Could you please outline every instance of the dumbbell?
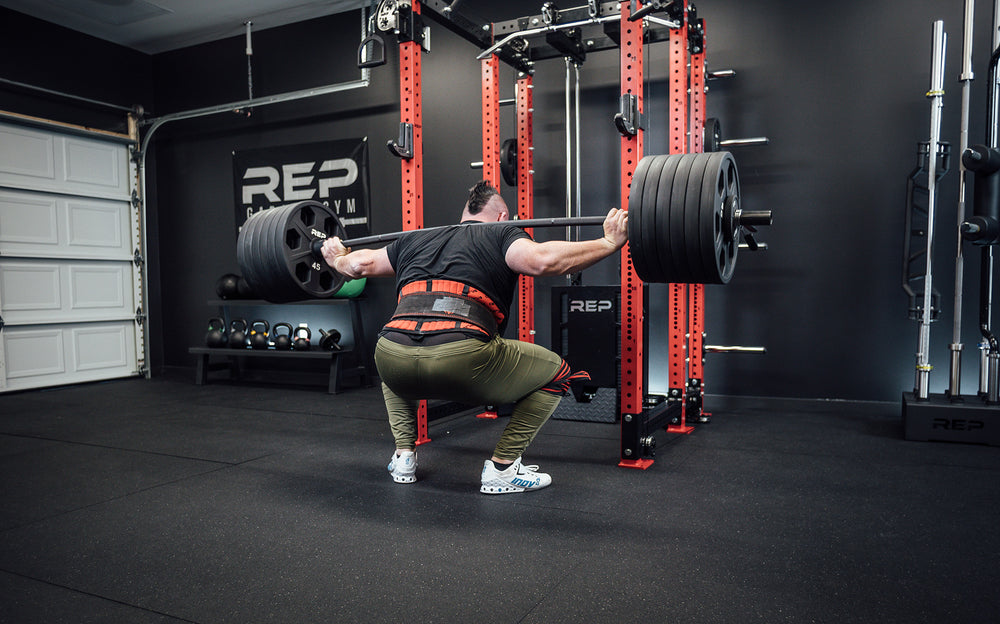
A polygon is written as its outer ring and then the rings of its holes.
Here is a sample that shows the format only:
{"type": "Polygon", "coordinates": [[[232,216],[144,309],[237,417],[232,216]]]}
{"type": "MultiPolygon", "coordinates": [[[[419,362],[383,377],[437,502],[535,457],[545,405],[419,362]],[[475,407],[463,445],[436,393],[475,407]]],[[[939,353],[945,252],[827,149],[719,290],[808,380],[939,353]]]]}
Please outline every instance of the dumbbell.
{"type": "Polygon", "coordinates": [[[323,336],[319,344],[319,345],[322,350],[333,351],[338,351],[342,349],[339,343],[341,336],[340,332],[336,329],[332,329],[328,332],[320,328],[320,332],[323,336]]]}

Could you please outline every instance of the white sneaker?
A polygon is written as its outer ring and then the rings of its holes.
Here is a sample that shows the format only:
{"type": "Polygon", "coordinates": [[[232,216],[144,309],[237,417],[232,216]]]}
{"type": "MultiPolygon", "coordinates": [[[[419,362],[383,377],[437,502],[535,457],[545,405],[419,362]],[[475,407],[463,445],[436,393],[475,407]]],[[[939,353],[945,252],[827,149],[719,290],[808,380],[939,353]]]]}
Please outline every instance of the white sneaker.
{"type": "Polygon", "coordinates": [[[415,473],[417,464],[417,459],[415,451],[400,451],[398,455],[394,452],[387,467],[393,479],[397,483],[412,483],[416,481],[415,473]]]}
{"type": "Polygon", "coordinates": [[[509,467],[502,471],[498,471],[491,460],[486,460],[482,472],[480,492],[486,494],[498,494],[515,493],[540,489],[550,485],[552,480],[548,474],[537,472],[539,465],[522,465],[520,456],[509,467]]]}

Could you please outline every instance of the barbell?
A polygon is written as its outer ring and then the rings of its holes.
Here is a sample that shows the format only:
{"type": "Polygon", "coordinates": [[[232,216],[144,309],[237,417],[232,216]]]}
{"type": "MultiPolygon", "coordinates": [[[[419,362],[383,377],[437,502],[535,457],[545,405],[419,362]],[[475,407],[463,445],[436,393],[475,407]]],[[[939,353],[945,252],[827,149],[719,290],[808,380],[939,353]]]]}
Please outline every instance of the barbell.
{"type": "MultiPolygon", "coordinates": [[[[741,236],[747,239],[750,248],[757,248],[752,236],[755,226],[771,224],[771,211],[743,211],[740,207],[740,184],[735,160],[729,152],[656,155],[641,158],[633,175],[628,204],[629,218],[628,244],[636,275],[644,282],[673,283],[727,284],[733,275],[741,236]]],[[[320,251],[324,240],[338,235],[349,248],[392,241],[406,233],[398,232],[345,240],[345,228],[334,210],[319,202],[309,200],[256,213],[245,222],[237,240],[237,259],[246,282],[261,296],[274,303],[333,296],[347,280],[325,262],[320,251]]],[[[433,229],[460,227],[488,227],[502,222],[520,227],[559,227],[603,224],[604,216],[549,218],[442,226],[433,229]]]]}

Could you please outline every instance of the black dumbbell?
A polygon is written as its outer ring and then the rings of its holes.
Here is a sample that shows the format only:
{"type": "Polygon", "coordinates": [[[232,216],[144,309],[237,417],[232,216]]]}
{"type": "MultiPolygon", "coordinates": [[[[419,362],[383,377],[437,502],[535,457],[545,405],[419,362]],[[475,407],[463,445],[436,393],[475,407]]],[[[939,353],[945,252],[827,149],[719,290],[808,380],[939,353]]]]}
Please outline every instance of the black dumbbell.
{"type": "Polygon", "coordinates": [[[339,343],[341,336],[340,332],[336,329],[332,329],[328,332],[320,328],[320,332],[323,336],[319,344],[319,345],[322,350],[333,351],[338,351],[342,349],[339,343]]]}

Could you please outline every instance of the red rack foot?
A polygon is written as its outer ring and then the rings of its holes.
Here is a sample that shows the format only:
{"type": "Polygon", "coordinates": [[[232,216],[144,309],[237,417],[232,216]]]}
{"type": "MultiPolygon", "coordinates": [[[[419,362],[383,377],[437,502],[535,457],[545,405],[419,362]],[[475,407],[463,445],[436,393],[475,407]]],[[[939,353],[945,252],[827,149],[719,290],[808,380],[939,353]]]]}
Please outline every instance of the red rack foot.
{"type": "Polygon", "coordinates": [[[637,460],[621,460],[618,465],[621,467],[646,470],[654,463],[654,459],[639,459],[637,460]]]}

